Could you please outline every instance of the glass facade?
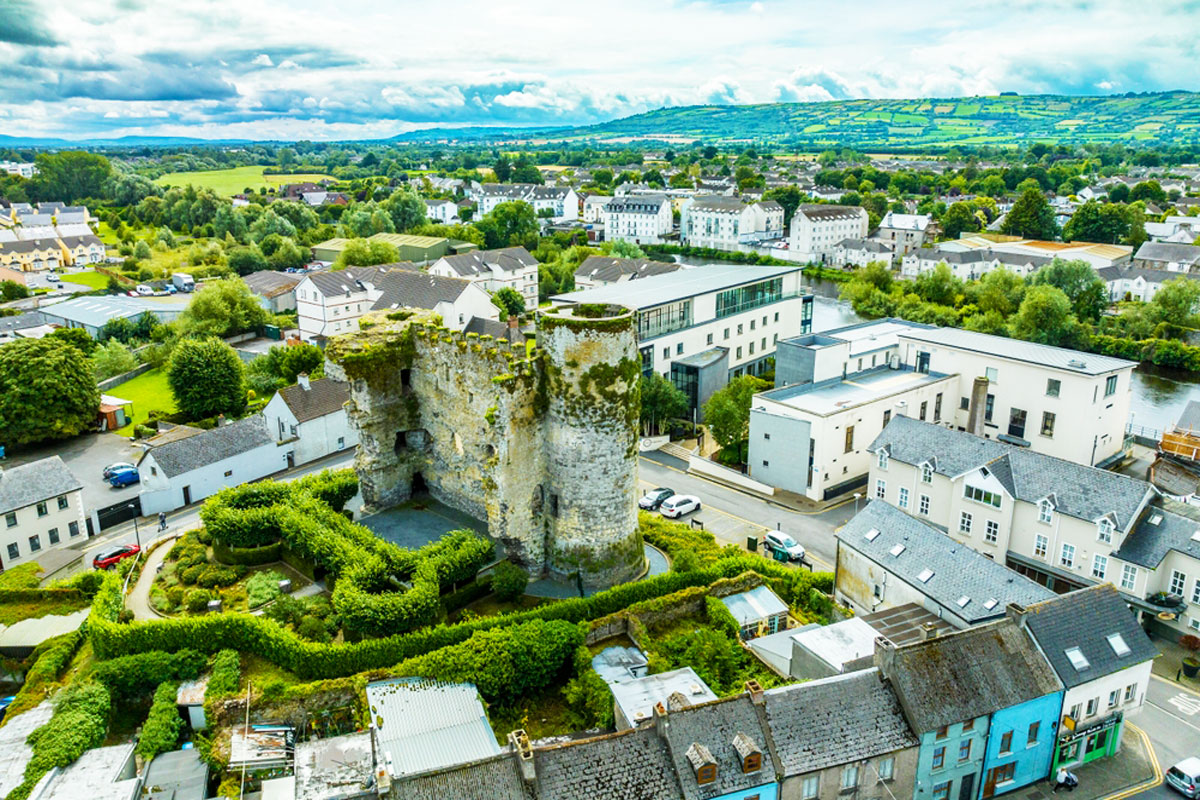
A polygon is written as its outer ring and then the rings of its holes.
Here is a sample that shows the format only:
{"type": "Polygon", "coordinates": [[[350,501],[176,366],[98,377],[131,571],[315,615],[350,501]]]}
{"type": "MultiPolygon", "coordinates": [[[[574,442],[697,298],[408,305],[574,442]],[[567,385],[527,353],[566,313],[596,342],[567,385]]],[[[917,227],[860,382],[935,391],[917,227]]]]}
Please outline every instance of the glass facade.
{"type": "Polygon", "coordinates": [[[774,278],[768,280],[720,292],[716,299],[716,318],[723,318],[775,302],[783,299],[782,278],[774,278]]]}
{"type": "Polygon", "coordinates": [[[687,397],[689,410],[696,410],[699,405],[699,370],[693,366],[676,362],[671,364],[671,379],[674,385],[687,397]]]}
{"type": "Polygon", "coordinates": [[[638,336],[640,340],[646,340],[689,327],[693,324],[692,319],[692,301],[688,299],[677,303],[668,304],[640,312],[638,318],[638,336]]]}

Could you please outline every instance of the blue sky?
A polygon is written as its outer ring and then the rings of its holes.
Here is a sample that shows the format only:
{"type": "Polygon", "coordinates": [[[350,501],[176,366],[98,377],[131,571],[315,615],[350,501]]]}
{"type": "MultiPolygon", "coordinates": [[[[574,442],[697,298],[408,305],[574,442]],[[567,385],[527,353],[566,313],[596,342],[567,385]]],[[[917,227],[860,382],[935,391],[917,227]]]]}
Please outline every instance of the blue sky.
{"type": "Polygon", "coordinates": [[[473,125],[563,125],[591,123],[670,105],[987,94],[1001,92],[1094,94],[1200,88],[1200,0],[1160,0],[1151,6],[1126,0],[977,0],[904,2],[779,0],[607,0],[585,3],[567,0],[460,0],[348,3],[313,0],[0,0],[0,133],[18,136],[184,135],[209,138],[298,139],[381,138],[419,127],[473,125]]]}

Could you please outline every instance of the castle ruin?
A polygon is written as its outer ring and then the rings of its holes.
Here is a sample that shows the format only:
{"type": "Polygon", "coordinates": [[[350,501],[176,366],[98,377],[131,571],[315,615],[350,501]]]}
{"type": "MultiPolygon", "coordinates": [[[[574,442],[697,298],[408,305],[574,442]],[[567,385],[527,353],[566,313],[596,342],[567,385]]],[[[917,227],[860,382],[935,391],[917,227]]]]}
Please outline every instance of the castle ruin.
{"type": "Polygon", "coordinates": [[[450,331],[433,312],[407,309],[362,317],[359,332],[337,337],[328,345],[326,374],[350,384],[349,418],[361,437],[355,464],[367,508],[383,508],[403,502],[423,488],[439,501],[487,522],[489,533],[505,543],[511,556],[535,573],[567,578],[578,573],[586,586],[609,586],[637,577],[645,568],[636,510],[640,362],[635,343],[635,314],[623,307],[586,305],[542,313],[536,343],[511,344],[483,335],[450,331]]]}

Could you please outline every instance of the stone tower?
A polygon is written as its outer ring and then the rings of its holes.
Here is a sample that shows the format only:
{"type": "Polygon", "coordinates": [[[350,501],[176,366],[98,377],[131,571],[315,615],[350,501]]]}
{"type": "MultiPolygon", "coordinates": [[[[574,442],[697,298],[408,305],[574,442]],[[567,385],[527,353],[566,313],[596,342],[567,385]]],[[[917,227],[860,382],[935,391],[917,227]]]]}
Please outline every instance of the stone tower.
{"type": "Polygon", "coordinates": [[[636,508],[637,472],[637,428],[640,412],[639,380],[641,373],[635,338],[635,315],[630,310],[614,306],[581,305],[543,313],[539,322],[539,345],[545,352],[547,407],[543,425],[547,491],[545,517],[549,538],[548,567],[552,573],[562,577],[578,571],[586,585],[611,585],[633,578],[641,571],[644,559],[636,508]]]}

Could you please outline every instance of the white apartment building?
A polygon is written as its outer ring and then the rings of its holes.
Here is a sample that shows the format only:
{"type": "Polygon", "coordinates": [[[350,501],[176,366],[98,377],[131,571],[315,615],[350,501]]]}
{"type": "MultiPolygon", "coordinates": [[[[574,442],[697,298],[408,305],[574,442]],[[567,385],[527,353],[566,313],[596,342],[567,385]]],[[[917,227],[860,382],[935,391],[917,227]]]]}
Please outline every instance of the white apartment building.
{"type": "Polygon", "coordinates": [[[591,224],[604,223],[604,211],[608,203],[612,201],[613,197],[609,195],[603,195],[593,194],[586,197],[583,202],[583,222],[591,224]]]}
{"type": "Polygon", "coordinates": [[[288,467],[303,464],[358,445],[358,432],[350,423],[344,405],[350,398],[347,384],[328,378],[311,381],[307,375],[301,374],[296,384],[282,388],[272,398],[262,411],[268,433],[274,435],[278,444],[285,447],[288,467]]]}
{"type": "Polygon", "coordinates": [[[43,550],[64,547],[81,541],[87,534],[81,484],[69,470],[58,455],[25,464],[0,469],[0,549],[0,567],[6,569],[37,559],[43,550]]]}
{"type": "Polygon", "coordinates": [[[481,217],[489,213],[502,202],[519,201],[525,202],[533,206],[536,212],[549,211],[551,220],[555,222],[564,222],[578,220],[580,211],[578,194],[571,187],[545,186],[533,184],[483,184],[476,194],[479,209],[477,216],[481,217]]]}
{"type": "Polygon", "coordinates": [[[672,232],[674,224],[672,206],[669,198],[664,194],[636,195],[630,194],[612,198],[603,208],[603,218],[605,229],[605,239],[609,241],[626,241],[642,244],[654,244],[662,242],[664,236],[672,232]]]}
{"type": "Polygon", "coordinates": [[[779,341],[812,329],[812,296],[803,292],[800,268],[722,264],[684,269],[552,297],[557,304],[603,303],[620,305],[638,311],[638,340],[644,375],[656,372],[673,380],[697,409],[732,377],[765,371],[779,341]]]}
{"type": "Polygon", "coordinates": [[[9,161],[0,161],[0,169],[6,173],[12,175],[16,175],[30,180],[37,172],[36,164],[29,162],[28,163],[9,161]]]}
{"type": "Polygon", "coordinates": [[[443,224],[450,224],[458,219],[458,207],[457,203],[451,200],[441,199],[425,199],[427,217],[432,221],[443,224]]]}
{"type": "Polygon", "coordinates": [[[913,251],[921,248],[928,239],[932,238],[932,217],[928,215],[899,213],[889,210],[881,222],[875,236],[877,240],[887,245],[897,257],[901,257],[913,251]]]}
{"type": "Polygon", "coordinates": [[[867,238],[869,219],[866,209],[856,206],[805,204],[799,206],[791,221],[789,246],[792,260],[825,263],[834,256],[838,243],[849,238],[867,238]]]}
{"type": "Polygon", "coordinates": [[[536,308],[538,303],[538,261],[523,247],[511,247],[484,251],[473,251],[451,256],[444,256],[432,264],[427,271],[431,274],[452,278],[460,278],[476,282],[489,293],[494,293],[503,288],[511,288],[522,296],[527,310],[536,308]]]}
{"type": "Polygon", "coordinates": [[[1192,280],[1200,280],[1200,272],[1174,272],[1162,269],[1150,269],[1139,267],[1116,266],[1097,269],[1098,274],[1106,283],[1109,300],[1115,303],[1126,299],[1150,302],[1166,281],[1181,278],[1192,280]]]}
{"type": "Polygon", "coordinates": [[[296,307],[301,338],[308,343],[318,342],[357,329],[357,319],[370,310],[373,301],[371,288],[381,269],[372,268],[350,268],[339,271],[322,270],[308,273],[295,288],[296,307]]]}
{"type": "Polygon", "coordinates": [[[735,251],[766,240],[783,238],[783,207],[774,201],[745,202],[736,197],[716,195],[685,200],[681,207],[681,240],[685,245],[735,251]]]}
{"type": "Polygon", "coordinates": [[[830,261],[833,265],[841,267],[851,266],[861,268],[877,262],[889,265],[893,262],[893,252],[889,246],[881,242],[870,239],[848,238],[838,243],[830,261]]]}
{"type": "Polygon", "coordinates": [[[1038,269],[1052,262],[1053,257],[1028,255],[1000,252],[987,248],[964,250],[947,250],[939,246],[916,250],[901,258],[901,276],[908,278],[914,278],[921,274],[933,271],[939,264],[946,263],[954,277],[964,281],[976,280],[994,269],[1005,268],[1023,278],[1027,278],[1038,269]]]}

